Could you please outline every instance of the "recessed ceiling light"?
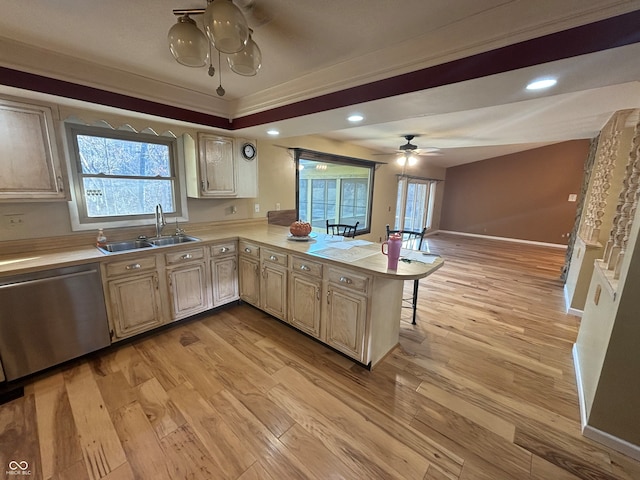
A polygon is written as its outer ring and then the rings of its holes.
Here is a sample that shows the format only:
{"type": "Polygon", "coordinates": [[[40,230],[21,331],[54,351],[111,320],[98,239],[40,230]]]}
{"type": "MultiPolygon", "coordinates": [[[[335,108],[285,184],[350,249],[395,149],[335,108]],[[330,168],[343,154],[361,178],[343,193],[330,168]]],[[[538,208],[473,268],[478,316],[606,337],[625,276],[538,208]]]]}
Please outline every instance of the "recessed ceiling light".
{"type": "Polygon", "coordinates": [[[363,115],[359,114],[352,114],[346,119],[350,122],[354,122],[353,123],[362,121],[364,119],[363,115]]]}
{"type": "Polygon", "coordinates": [[[276,129],[268,129],[266,133],[271,136],[276,136],[280,134],[280,132],[276,129]]]}
{"type": "Polygon", "coordinates": [[[526,87],[527,90],[537,90],[549,88],[555,85],[558,81],[554,78],[547,78],[543,79],[536,80],[528,84],[526,87]]]}

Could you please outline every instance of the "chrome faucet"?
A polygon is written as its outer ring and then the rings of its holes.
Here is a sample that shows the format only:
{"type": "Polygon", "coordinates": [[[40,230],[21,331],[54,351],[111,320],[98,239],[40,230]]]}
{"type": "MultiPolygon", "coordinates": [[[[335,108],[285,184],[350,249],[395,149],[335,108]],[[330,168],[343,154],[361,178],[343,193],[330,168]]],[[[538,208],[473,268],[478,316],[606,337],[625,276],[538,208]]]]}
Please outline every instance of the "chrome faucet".
{"type": "Polygon", "coordinates": [[[164,215],[161,204],[157,204],[155,210],[156,237],[161,237],[162,233],[162,230],[166,224],[165,218],[164,215]]]}

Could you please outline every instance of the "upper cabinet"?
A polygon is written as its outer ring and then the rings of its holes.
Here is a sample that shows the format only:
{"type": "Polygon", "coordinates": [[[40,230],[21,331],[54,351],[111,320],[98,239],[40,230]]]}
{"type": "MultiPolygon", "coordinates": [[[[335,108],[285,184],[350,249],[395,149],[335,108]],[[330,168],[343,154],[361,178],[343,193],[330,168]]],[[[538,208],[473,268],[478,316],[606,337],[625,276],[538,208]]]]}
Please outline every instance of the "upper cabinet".
{"type": "Polygon", "coordinates": [[[258,192],[257,187],[257,160],[256,141],[238,139],[205,133],[198,133],[197,146],[191,136],[185,135],[183,139],[183,145],[187,178],[187,193],[190,198],[233,198],[256,197],[258,192]]]}
{"type": "Polygon", "coordinates": [[[48,106],[14,101],[0,97],[0,201],[13,201],[36,200],[46,201],[55,200],[68,200],[68,195],[57,146],[52,109],[48,106]]]}

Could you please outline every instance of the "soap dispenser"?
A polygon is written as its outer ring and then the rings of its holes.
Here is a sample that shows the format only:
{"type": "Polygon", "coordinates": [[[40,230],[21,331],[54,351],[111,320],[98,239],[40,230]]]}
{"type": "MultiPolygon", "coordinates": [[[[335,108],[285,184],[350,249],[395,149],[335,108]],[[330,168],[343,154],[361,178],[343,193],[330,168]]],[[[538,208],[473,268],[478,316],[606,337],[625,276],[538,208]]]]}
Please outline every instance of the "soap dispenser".
{"type": "Polygon", "coordinates": [[[106,244],[107,240],[107,238],[104,233],[102,228],[100,228],[98,234],[96,238],[98,248],[99,247],[103,246],[106,244]]]}

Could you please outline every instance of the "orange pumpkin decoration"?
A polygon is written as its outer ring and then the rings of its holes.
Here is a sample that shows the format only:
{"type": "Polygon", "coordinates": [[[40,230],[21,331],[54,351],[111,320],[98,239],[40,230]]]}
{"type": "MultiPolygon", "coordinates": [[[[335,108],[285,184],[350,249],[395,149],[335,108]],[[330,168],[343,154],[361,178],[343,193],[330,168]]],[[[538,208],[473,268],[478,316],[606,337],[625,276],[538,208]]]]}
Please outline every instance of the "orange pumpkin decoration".
{"type": "Polygon", "coordinates": [[[294,221],[290,226],[290,231],[293,236],[300,237],[308,236],[312,229],[311,224],[307,222],[301,221],[294,221]]]}

